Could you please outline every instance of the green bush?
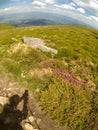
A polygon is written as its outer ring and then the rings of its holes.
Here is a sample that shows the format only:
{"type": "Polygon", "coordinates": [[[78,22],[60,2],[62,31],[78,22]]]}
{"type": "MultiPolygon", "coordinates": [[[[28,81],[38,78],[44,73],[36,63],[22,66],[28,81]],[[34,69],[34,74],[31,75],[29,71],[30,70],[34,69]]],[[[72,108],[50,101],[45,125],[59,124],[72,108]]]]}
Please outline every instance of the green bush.
{"type": "Polygon", "coordinates": [[[73,52],[74,53],[72,48],[70,46],[69,48],[65,48],[59,49],[58,54],[56,56],[57,58],[68,57],[69,58],[73,56],[73,52]]]}
{"type": "Polygon", "coordinates": [[[90,92],[90,90],[84,87],[83,88],[79,88],[76,86],[68,84],[70,83],[64,82],[63,82],[62,78],[58,77],[59,78],[53,78],[52,82],[51,83],[48,87],[47,90],[42,91],[40,101],[41,105],[44,109],[44,110],[50,114],[52,118],[57,120],[60,124],[67,126],[72,130],[81,130],[86,129],[84,130],[89,130],[87,124],[89,124],[90,120],[90,113],[92,109],[91,101],[93,96],[92,97],[92,92],[90,92]]]}

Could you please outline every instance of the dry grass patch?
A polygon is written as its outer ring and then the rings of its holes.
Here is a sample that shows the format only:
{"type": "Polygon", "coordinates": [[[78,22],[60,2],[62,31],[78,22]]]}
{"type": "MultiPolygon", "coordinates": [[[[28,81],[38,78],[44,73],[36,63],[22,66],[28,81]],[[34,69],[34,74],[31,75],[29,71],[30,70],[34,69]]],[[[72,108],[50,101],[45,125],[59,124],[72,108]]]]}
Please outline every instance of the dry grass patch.
{"type": "Polygon", "coordinates": [[[36,69],[30,70],[29,75],[31,77],[36,76],[40,78],[43,78],[44,75],[52,75],[52,71],[51,68],[45,69],[47,68],[39,69],[38,68],[36,69]]]}
{"type": "Polygon", "coordinates": [[[27,54],[29,50],[29,45],[18,43],[19,44],[14,44],[16,45],[12,46],[9,52],[10,53],[16,53],[20,51],[20,49],[22,53],[27,54]]]}

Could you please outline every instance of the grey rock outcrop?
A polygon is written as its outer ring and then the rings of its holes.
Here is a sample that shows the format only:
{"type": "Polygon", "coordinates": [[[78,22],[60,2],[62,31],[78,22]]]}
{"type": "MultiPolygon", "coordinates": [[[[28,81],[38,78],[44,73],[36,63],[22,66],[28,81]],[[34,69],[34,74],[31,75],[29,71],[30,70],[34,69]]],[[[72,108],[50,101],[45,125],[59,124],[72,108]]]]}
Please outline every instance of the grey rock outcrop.
{"type": "Polygon", "coordinates": [[[36,48],[38,48],[45,52],[50,52],[54,54],[57,54],[57,50],[46,46],[43,40],[39,38],[29,37],[23,37],[22,39],[24,43],[25,43],[36,48]]]}

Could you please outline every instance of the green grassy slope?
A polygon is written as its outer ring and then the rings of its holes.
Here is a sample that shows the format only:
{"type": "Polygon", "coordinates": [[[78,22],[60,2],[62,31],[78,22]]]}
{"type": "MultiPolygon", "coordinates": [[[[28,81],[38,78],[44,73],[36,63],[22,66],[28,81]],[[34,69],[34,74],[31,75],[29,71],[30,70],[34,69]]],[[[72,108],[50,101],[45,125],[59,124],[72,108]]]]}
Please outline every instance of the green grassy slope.
{"type": "Polygon", "coordinates": [[[0,24],[0,31],[3,30],[11,29],[15,28],[15,27],[8,24],[4,25],[6,24],[0,24]]]}
{"type": "Polygon", "coordinates": [[[12,28],[6,28],[9,30],[3,30],[2,26],[0,26],[0,62],[0,71],[10,74],[14,77],[16,81],[21,82],[21,84],[30,89],[33,93],[35,97],[39,100],[42,107],[46,112],[50,114],[52,118],[58,121],[59,123],[72,130],[93,130],[91,129],[97,130],[98,122],[97,114],[98,112],[98,95],[97,97],[98,91],[98,31],[93,29],[87,28],[80,26],[52,26],[38,27],[12,28]],[[51,53],[42,52],[41,50],[32,48],[22,42],[22,37],[24,36],[37,37],[43,39],[47,45],[58,50],[58,54],[53,56],[51,53]]]}

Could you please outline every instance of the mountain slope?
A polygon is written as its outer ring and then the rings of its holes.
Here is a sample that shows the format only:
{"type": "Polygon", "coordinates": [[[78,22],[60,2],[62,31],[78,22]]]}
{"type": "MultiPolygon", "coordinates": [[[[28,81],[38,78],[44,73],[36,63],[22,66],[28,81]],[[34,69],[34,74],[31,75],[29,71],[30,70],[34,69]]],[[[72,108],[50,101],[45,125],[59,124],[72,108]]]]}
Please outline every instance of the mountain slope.
{"type": "Polygon", "coordinates": [[[66,129],[83,130],[83,129],[87,130],[94,129],[96,130],[98,123],[98,82],[98,31],[93,29],[88,28],[81,26],[46,26],[42,27],[39,26],[35,27],[25,27],[13,29],[5,30],[2,34],[2,29],[0,32],[1,37],[0,38],[0,71],[12,75],[16,81],[21,83],[26,88],[30,89],[35,97],[40,103],[45,112],[49,113],[51,117],[62,125],[64,125],[66,129]],[[54,55],[48,52],[44,52],[39,49],[35,49],[34,47],[24,44],[22,40],[23,36],[31,37],[35,37],[43,39],[46,45],[50,47],[58,50],[58,54],[54,55]]]}
{"type": "Polygon", "coordinates": [[[16,27],[9,25],[11,24],[5,24],[7,25],[3,24],[0,24],[0,31],[3,30],[14,29],[16,27]]]}

